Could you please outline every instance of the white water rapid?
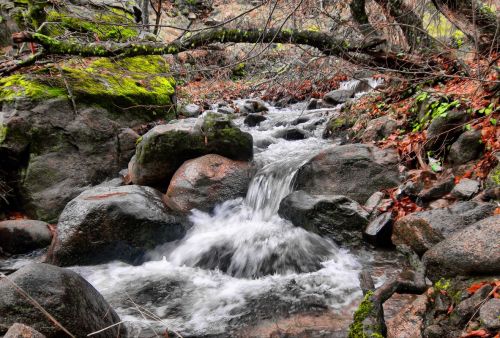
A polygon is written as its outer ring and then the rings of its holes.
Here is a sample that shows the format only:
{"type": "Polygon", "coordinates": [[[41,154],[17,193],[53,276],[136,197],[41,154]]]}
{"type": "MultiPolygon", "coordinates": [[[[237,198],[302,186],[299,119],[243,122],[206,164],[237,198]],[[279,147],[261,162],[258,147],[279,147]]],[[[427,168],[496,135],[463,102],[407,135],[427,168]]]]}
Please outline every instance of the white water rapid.
{"type": "Polygon", "coordinates": [[[281,311],[290,312],[305,310],[313,304],[319,304],[334,311],[359,298],[358,275],[361,265],[353,255],[337,247],[333,242],[294,226],[277,215],[280,201],[291,192],[295,173],[302,164],[323,149],[333,145],[321,138],[325,122],[336,109],[305,111],[302,105],[279,110],[271,106],[266,120],[257,127],[250,128],[243,125],[242,120],[235,121],[239,126],[253,135],[255,148],[255,164],[258,170],[250,185],[246,198],[228,201],[216,207],[211,214],[193,210],[191,220],[194,225],[182,241],[161,246],[149,254],[150,261],[137,267],[117,262],[96,266],[75,268],[108,300],[128,326],[132,336],[140,337],[153,336],[167,329],[179,332],[184,336],[231,336],[228,332],[242,323],[251,323],[265,314],[269,316],[281,311]],[[279,137],[288,128],[297,128],[309,136],[303,140],[288,141],[279,137]]]}

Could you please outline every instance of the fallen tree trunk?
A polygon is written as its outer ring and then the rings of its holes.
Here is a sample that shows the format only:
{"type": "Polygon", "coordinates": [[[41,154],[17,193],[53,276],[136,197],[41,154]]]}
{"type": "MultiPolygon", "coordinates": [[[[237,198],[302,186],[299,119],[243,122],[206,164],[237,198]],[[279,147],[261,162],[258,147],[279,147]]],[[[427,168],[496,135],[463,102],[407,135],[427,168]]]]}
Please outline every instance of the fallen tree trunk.
{"type": "Polygon", "coordinates": [[[360,41],[355,42],[347,40],[338,39],[328,34],[313,31],[283,30],[270,30],[265,33],[261,30],[217,29],[194,35],[185,39],[168,43],[143,41],[139,42],[129,42],[123,43],[110,41],[85,44],[73,41],[63,41],[38,33],[24,32],[13,34],[14,43],[33,42],[40,44],[44,49],[46,54],[57,55],[76,55],[90,57],[94,56],[98,57],[155,55],[174,54],[202,47],[212,43],[257,43],[261,42],[268,43],[284,43],[308,45],[316,48],[326,55],[332,55],[349,59],[349,53],[366,53],[385,41],[379,39],[366,42],[360,41]]]}

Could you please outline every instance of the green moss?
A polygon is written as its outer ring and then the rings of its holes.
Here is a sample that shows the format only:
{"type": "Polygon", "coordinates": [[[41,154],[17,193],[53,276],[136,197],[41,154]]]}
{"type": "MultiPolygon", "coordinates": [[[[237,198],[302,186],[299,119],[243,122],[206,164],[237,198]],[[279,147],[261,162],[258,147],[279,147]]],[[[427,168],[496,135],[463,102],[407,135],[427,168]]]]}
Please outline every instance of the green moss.
{"type": "Polygon", "coordinates": [[[66,92],[61,88],[55,87],[45,84],[33,79],[33,77],[28,75],[21,75],[17,74],[4,78],[0,78],[0,102],[7,101],[13,101],[19,97],[28,97],[35,100],[66,96],[66,92]]]}
{"type": "Polygon", "coordinates": [[[434,287],[435,292],[446,291],[451,287],[451,280],[442,278],[436,282],[433,287],[434,287]]]}
{"type": "Polygon", "coordinates": [[[49,10],[47,16],[47,21],[52,22],[57,22],[57,25],[51,24],[49,31],[49,35],[56,36],[63,34],[65,30],[74,31],[84,33],[93,33],[101,40],[125,41],[138,36],[138,31],[131,27],[116,25],[117,24],[133,25],[134,21],[130,14],[114,8],[112,11],[98,15],[93,20],[76,16],[72,16],[59,10],[49,10]]]}
{"type": "Polygon", "coordinates": [[[493,169],[489,175],[489,179],[496,185],[499,186],[500,184],[500,166],[497,166],[497,167],[493,169]]]}
{"type": "Polygon", "coordinates": [[[1,126],[0,124],[0,144],[2,144],[5,140],[7,136],[8,132],[8,128],[7,126],[2,124],[1,126]]]}
{"type": "Polygon", "coordinates": [[[175,80],[167,75],[170,67],[161,56],[138,56],[112,61],[108,58],[98,58],[87,64],[80,59],[73,59],[61,65],[63,76],[53,76],[61,74],[59,70],[50,68],[43,73],[28,75],[15,75],[0,79],[0,101],[13,101],[18,97],[27,97],[36,101],[49,98],[68,96],[68,87],[78,103],[84,103],[97,104],[115,112],[119,108],[139,107],[139,109],[155,116],[160,115],[167,117],[171,104],[171,97],[175,91],[175,80]]]}
{"type": "Polygon", "coordinates": [[[372,333],[367,334],[365,331],[366,328],[364,322],[373,312],[374,308],[371,298],[373,295],[373,291],[368,291],[365,295],[362,302],[358,307],[354,314],[354,319],[352,324],[350,325],[348,335],[349,338],[379,338],[384,336],[379,333],[380,329],[376,327],[369,327],[370,331],[375,331],[372,333]]]}

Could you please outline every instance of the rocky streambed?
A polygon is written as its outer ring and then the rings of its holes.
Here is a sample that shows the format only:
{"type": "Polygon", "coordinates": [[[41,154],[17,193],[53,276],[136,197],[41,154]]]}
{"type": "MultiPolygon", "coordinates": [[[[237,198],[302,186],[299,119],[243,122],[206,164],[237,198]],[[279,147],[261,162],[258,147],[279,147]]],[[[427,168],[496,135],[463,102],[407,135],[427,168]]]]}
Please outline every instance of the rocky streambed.
{"type": "MultiPolygon", "coordinates": [[[[378,84],[371,80],[345,82],[339,90],[328,94],[324,103],[300,104],[278,109],[258,100],[235,101],[236,113],[227,104],[215,105],[203,114],[195,107],[184,108],[186,118],[155,126],[139,138],[126,173],[74,194],[58,218],[57,227],[48,227],[42,223],[30,224],[24,220],[0,222],[0,233],[11,234],[10,247],[0,243],[6,253],[13,247],[25,249],[2,261],[0,268],[10,276],[0,280],[0,311],[6,315],[0,320],[0,334],[16,322],[26,323],[47,336],[63,335],[62,329],[50,324],[15,292],[11,282],[21,286],[54,315],[66,329],[78,336],[111,327],[95,335],[105,337],[112,336],[149,337],[166,333],[187,337],[358,337],[354,327],[349,328],[354,310],[363,298],[358,275],[368,269],[377,287],[397,276],[400,270],[410,268],[403,256],[394,251],[393,244],[408,247],[422,258],[428,272],[427,285],[460,275],[498,275],[500,263],[498,244],[499,216],[493,216],[497,205],[473,189],[474,182],[456,182],[451,175],[408,170],[402,166],[396,149],[378,147],[369,141],[384,135],[391,127],[391,121],[374,121],[360,136],[366,143],[353,143],[345,132],[337,133],[335,121],[342,118],[343,102],[378,84]],[[414,198],[431,207],[398,219],[389,211],[394,200],[389,191],[395,187],[400,198],[414,198]],[[451,205],[443,205],[442,197],[451,192],[459,201],[451,205]],[[68,268],[63,270],[52,265],[27,264],[35,259],[68,268]],[[34,249],[45,247],[53,236],[48,252],[29,253],[34,249]],[[82,314],[77,322],[74,313],[82,314]]],[[[423,332],[430,337],[433,332],[458,332],[462,323],[472,308],[483,305],[493,294],[492,289],[482,291],[479,304],[466,294],[453,298],[451,281],[435,294],[445,306],[429,305],[427,299],[395,295],[384,304],[389,337],[415,337],[423,332]],[[443,318],[464,302],[472,303],[453,319],[443,318]]],[[[493,333],[495,304],[489,304],[482,317],[493,319],[486,324],[493,333]]],[[[440,128],[446,130],[446,120],[440,128]]]]}

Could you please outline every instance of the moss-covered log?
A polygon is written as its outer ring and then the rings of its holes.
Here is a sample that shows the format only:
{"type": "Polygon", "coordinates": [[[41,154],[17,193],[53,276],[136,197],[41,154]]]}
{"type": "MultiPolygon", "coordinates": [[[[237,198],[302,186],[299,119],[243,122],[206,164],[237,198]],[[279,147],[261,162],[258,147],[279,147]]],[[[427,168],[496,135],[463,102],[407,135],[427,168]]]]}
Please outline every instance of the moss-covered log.
{"type": "Polygon", "coordinates": [[[104,56],[129,56],[175,54],[181,52],[198,48],[215,42],[224,43],[285,43],[309,45],[318,49],[325,54],[351,59],[350,53],[368,53],[376,46],[385,41],[377,39],[365,43],[361,41],[353,41],[338,39],[326,33],[310,31],[301,31],[288,29],[280,30],[270,30],[263,34],[263,30],[216,29],[191,36],[183,40],[170,43],[152,42],[147,41],[122,43],[109,41],[85,44],[74,41],[62,41],[39,33],[23,32],[14,34],[13,39],[15,43],[28,42],[35,42],[43,46],[46,54],[57,55],[104,56]]]}

